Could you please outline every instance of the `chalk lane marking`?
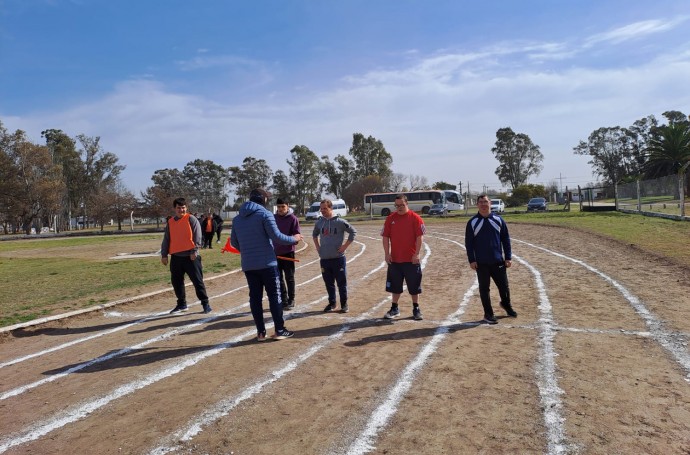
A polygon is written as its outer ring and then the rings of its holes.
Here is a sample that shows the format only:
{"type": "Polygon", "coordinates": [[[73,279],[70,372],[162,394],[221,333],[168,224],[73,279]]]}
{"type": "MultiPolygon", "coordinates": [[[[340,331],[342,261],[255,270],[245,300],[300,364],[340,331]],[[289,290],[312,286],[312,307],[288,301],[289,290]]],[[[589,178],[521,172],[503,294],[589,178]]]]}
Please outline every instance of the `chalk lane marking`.
{"type": "MultiPolygon", "coordinates": [[[[64,426],[75,422],[87,416],[111,402],[181,372],[187,368],[195,365],[205,359],[232,347],[245,339],[254,337],[256,334],[255,329],[251,329],[224,342],[223,342],[200,354],[190,355],[177,361],[169,367],[164,367],[151,375],[118,387],[109,394],[91,400],[83,404],[55,414],[42,422],[32,424],[18,436],[10,436],[0,439],[0,454],[13,447],[36,440],[43,436],[64,426]]],[[[362,254],[363,250],[355,256],[349,262],[353,261],[362,254]]],[[[267,328],[273,327],[273,322],[266,324],[267,328]]],[[[321,301],[324,296],[313,303],[321,301]]],[[[365,245],[360,243],[364,249],[365,245]]]]}
{"type": "MultiPolygon", "coordinates": [[[[229,314],[233,314],[240,309],[249,307],[249,302],[245,303],[209,317],[185,325],[185,326],[170,330],[160,335],[148,339],[135,345],[127,347],[81,363],[61,372],[22,386],[3,392],[0,396],[0,401],[19,395],[27,391],[59,379],[86,368],[112,359],[142,348],[150,344],[168,339],[229,314]]],[[[97,337],[92,335],[84,338],[42,351],[7,363],[11,364],[49,353],[97,337]]],[[[101,336],[125,329],[149,320],[157,319],[149,317],[96,335],[101,336]]],[[[217,295],[211,298],[216,298],[236,292],[248,286],[245,285],[217,295]]],[[[366,245],[360,243],[363,249],[348,262],[352,262],[364,253],[366,245]]],[[[301,286],[322,277],[318,275],[296,286],[301,286]]]]}
{"type": "Polygon", "coordinates": [[[649,331],[652,338],[658,343],[672,356],[685,372],[685,381],[690,383],[690,355],[687,351],[687,339],[682,333],[675,334],[665,329],[664,323],[653,314],[645,305],[641,300],[619,282],[585,262],[528,242],[519,240],[514,240],[518,242],[580,265],[591,272],[601,277],[619,291],[643,320],[649,331]]]}

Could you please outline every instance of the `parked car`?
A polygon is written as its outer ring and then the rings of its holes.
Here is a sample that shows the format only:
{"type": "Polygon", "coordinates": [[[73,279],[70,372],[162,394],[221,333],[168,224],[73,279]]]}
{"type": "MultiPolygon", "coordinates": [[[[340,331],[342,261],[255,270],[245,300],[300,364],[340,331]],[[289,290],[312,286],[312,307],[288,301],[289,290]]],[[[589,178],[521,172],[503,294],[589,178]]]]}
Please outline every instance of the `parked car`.
{"type": "Polygon", "coordinates": [[[502,213],[505,209],[505,205],[503,200],[501,199],[491,199],[491,212],[502,213]]]}
{"type": "Polygon", "coordinates": [[[545,198],[531,198],[527,205],[527,210],[528,212],[535,211],[546,211],[547,209],[547,202],[545,198]]]}
{"type": "MultiPolygon", "coordinates": [[[[306,221],[312,220],[316,220],[322,217],[320,210],[320,201],[315,201],[310,207],[305,215],[306,221]]],[[[344,200],[340,199],[332,200],[333,208],[333,212],[334,216],[346,216],[348,212],[347,207],[344,200]]]]}
{"type": "Polygon", "coordinates": [[[447,204],[433,204],[430,209],[428,213],[428,215],[439,215],[443,216],[448,214],[448,208],[447,204]]]}

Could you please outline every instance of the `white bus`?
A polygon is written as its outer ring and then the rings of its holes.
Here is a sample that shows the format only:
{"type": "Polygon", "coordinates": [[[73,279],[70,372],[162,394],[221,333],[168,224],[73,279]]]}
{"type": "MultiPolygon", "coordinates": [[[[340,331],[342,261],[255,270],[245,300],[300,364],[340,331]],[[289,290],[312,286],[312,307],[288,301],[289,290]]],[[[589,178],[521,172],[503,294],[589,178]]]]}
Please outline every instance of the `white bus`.
{"type": "Polygon", "coordinates": [[[403,194],[407,196],[409,209],[426,215],[434,204],[446,204],[446,196],[444,190],[420,190],[422,191],[403,192],[369,193],[364,196],[364,204],[365,210],[368,214],[373,215],[387,216],[395,210],[395,197],[399,194],[403,194]]]}
{"type": "Polygon", "coordinates": [[[448,211],[460,211],[465,209],[464,202],[462,196],[458,191],[454,190],[444,190],[446,203],[448,211]]]}

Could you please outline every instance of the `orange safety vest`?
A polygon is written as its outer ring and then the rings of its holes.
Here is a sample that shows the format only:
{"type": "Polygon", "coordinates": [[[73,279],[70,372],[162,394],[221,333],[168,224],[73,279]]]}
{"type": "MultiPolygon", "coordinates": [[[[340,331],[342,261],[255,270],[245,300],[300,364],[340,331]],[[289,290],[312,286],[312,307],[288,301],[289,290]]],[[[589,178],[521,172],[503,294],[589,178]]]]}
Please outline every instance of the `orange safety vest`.
{"type": "Polygon", "coordinates": [[[207,217],[205,221],[206,225],[205,231],[208,233],[213,232],[213,220],[209,217],[207,217]]]}
{"type": "Polygon", "coordinates": [[[169,254],[174,254],[183,251],[188,251],[194,249],[196,246],[193,237],[193,233],[189,219],[190,214],[186,214],[176,221],[174,217],[169,218],[168,225],[170,237],[169,254]]]}

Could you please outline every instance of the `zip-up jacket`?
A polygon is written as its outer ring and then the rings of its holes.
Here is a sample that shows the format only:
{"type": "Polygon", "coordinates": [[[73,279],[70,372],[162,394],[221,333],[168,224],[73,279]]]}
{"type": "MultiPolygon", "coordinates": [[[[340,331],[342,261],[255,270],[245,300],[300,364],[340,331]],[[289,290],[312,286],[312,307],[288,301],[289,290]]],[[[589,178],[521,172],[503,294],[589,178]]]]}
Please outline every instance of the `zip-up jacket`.
{"type": "Polygon", "coordinates": [[[343,245],[344,241],[345,232],[348,232],[348,241],[354,241],[356,234],[356,229],[347,221],[336,215],[329,219],[322,217],[317,220],[314,226],[312,237],[319,239],[320,248],[318,252],[321,259],[332,259],[344,256],[344,254],[337,250],[343,245]]]}
{"type": "Polygon", "coordinates": [[[479,212],[467,222],[465,236],[465,243],[468,260],[470,263],[474,262],[491,265],[501,263],[505,260],[512,260],[512,256],[511,243],[507,225],[501,217],[494,213],[490,213],[487,217],[483,217],[479,212]]]}
{"type": "Polygon", "coordinates": [[[262,206],[252,201],[247,201],[241,207],[238,215],[233,219],[232,224],[230,240],[232,246],[241,252],[241,266],[244,271],[253,270],[259,270],[277,266],[277,261],[272,242],[288,245],[299,243],[295,239],[280,232],[277,227],[274,215],[262,206]]]}
{"type": "Polygon", "coordinates": [[[198,251],[202,244],[202,233],[200,224],[196,217],[187,213],[182,217],[178,218],[177,216],[170,218],[166,224],[164,232],[164,237],[161,244],[161,256],[166,257],[170,254],[178,256],[189,256],[193,253],[198,251]]]}

